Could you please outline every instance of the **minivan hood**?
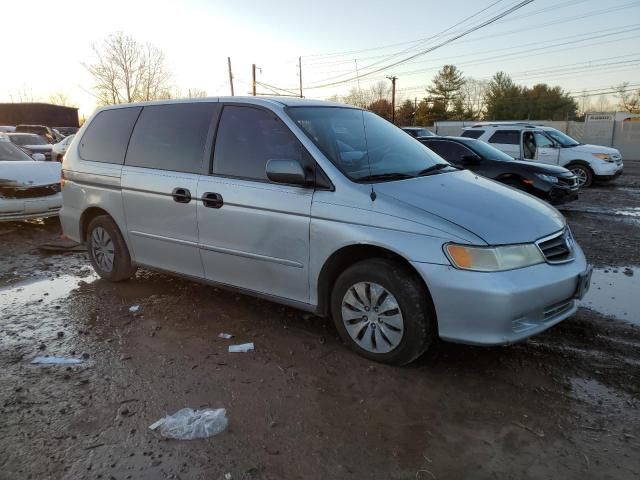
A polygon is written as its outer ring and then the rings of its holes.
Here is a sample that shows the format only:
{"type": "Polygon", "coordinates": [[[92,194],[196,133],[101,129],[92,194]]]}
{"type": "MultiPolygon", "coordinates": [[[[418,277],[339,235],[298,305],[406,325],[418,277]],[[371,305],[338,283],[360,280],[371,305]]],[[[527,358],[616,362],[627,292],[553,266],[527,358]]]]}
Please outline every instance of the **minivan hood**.
{"type": "Polygon", "coordinates": [[[61,165],[57,162],[40,162],[27,160],[25,161],[0,161],[0,185],[5,186],[36,186],[53,184],[60,182],[61,174],[61,165]]]}
{"type": "Polygon", "coordinates": [[[558,211],[542,201],[534,197],[467,171],[457,171],[399,181],[378,183],[373,185],[376,194],[387,196],[434,215],[441,217],[470,231],[491,245],[529,243],[558,231],[565,226],[565,219],[558,211]]]}

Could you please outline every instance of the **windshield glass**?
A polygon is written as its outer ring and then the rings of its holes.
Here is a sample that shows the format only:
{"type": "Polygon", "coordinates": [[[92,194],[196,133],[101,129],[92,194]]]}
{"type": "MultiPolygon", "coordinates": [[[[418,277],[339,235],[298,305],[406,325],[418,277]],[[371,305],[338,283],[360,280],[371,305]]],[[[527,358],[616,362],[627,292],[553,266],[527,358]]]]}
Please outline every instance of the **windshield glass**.
{"type": "Polygon", "coordinates": [[[462,143],[472,149],[482,157],[490,160],[503,161],[513,161],[514,158],[492,146],[478,140],[466,140],[462,142],[462,143]]]}
{"type": "Polygon", "coordinates": [[[2,141],[0,144],[0,161],[27,161],[34,160],[25,153],[10,142],[2,141]]]}
{"type": "Polygon", "coordinates": [[[545,130],[544,133],[551,137],[551,138],[557,142],[563,147],[570,147],[579,145],[580,143],[571,137],[560,131],[556,130],[545,130]]]}
{"type": "Polygon", "coordinates": [[[289,115],[305,133],[332,162],[340,170],[350,179],[357,182],[392,180],[410,178],[429,173],[441,173],[454,168],[426,147],[395,126],[373,113],[351,108],[329,107],[291,107],[286,110],[289,115]]]}
{"type": "Polygon", "coordinates": [[[11,142],[15,143],[15,144],[23,146],[28,145],[47,145],[47,142],[43,138],[38,135],[34,134],[22,134],[18,135],[9,135],[11,142]]]}

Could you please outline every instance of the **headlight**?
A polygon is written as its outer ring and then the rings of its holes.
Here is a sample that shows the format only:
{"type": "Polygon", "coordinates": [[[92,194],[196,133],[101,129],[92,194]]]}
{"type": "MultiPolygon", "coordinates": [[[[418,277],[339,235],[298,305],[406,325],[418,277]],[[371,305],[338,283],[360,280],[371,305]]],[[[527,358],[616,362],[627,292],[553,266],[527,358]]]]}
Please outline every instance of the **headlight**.
{"type": "Polygon", "coordinates": [[[538,264],[545,262],[542,254],[536,245],[532,244],[526,244],[502,246],[498,247],[480,247],[456,244],[446,244],[445,249],[448,258],[455,267],[460,269],[486,272],[510,270],[538,264]]]}
{"type": "Polygon", "coordinates": [[[607,162],[614,162],[610,154],[600,153],[594,153],[593,156],[607,162]]]}
{"type": "Polygon", "coordinates": [[[555,184],[559,182],[558,178],[552,175],[542,174],[536,173],[535,175],[542,180],[550,183],[555,184]]]}

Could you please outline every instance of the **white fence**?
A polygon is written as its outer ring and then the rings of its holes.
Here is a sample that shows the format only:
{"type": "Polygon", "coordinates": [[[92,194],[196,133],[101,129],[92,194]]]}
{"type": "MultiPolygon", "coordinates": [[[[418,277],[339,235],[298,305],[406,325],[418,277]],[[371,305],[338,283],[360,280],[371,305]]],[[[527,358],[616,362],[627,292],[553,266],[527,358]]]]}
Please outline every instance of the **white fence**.
{"type": "MultiPolygon", "coordinates": [[[[610,146],[619,150],[625,159],[640,160],[640,115],[613,113],[588,113],[585,122],[567,121],[541,121],[531,120],[527,122],[537,125],[549,126],[566,133],[580,142],[597,145],[610,146]]],[[[444,121],[435,123],[431,129],[438,135],[457,136],[461,134],[463,127],[476,125],[477,121],[444,121]]]]}

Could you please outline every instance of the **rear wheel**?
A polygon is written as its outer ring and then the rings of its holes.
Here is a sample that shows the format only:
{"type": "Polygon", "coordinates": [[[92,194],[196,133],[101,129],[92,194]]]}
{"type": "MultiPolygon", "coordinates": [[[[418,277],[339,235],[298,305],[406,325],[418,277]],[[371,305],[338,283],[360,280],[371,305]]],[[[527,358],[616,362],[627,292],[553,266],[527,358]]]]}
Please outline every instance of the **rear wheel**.
{"type": "Polygon", "coordinates": [[[592,185],[593,177],[593,173],[589,167],[584,165],[578,164],[574,164],[567,167],[576,176],[579,188],[586,188],[592,185]]]}
{"type": "Polygon", "coordinates": [[[424,353],[434,340],[437,332],[435,314],[430,298],[416,274],[396,262],[384,259],[371,259],[359,262],[346,269],[338,278],[333,288],[331,302],[333,320],[340,335],[344,342],[361,355],[372,360],[395,365],[403,365],[411,362],[424,353]]]}
{"type": "Polygon", "coordinates": [[[87,249],[90,260],[94,269],[100,277],[110,281],[117,282],[127,279],[134,275],[136,270],[136,266],[132,264],[130,254],[122,236],[116,224],[109,216],[102,215],[93,219],[89,224],[87,230],[87,249]]]}

